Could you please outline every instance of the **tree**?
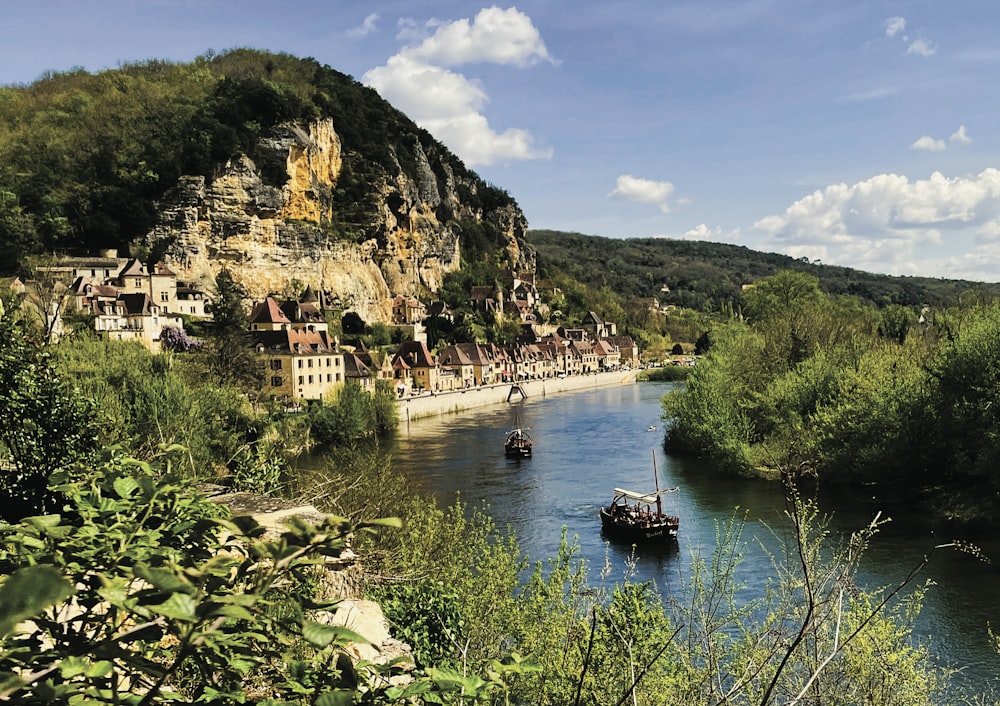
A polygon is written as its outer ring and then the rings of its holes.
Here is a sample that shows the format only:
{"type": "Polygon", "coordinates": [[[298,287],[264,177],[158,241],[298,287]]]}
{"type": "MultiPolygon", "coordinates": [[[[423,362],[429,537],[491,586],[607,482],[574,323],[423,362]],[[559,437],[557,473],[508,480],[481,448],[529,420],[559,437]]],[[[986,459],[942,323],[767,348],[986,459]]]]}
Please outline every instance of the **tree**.
{"type": "Polygon", "coordinates": [[[8,306],[0,314],[0,406],[3,418],[0,424],[0,441],[3,453],[3,469],[0,473],[0,516],[8,520],[54,510],[57,501],[47,490],[48,478],[54,471],[88,459],[98,448],[98,418],[93,406],[77,392],[72,383],[55,373],[47,348],[31,339],[22,320],[17,318],[18,309],[8,306]]]}
{"type": "Polygon", "coordinates": [[[345,335],[361,335],[365,333],[365,323],[358,313],[353,311],[349,311],[344,313],[341,319],[341,324],[342,330],[345,335]]]}
{"type": "Polygon", "coordinates": [[[212,346],[208,353],[209,368],[220,385],[234,384],[250,394],[257,394],[262,386],[264,371],[252,349],[248,326],[248,319],[245,302],[250,298],[246,288],[236,280],[227,268],[222,268],[216,277],[216,295],[212,304],[212,346]]]}

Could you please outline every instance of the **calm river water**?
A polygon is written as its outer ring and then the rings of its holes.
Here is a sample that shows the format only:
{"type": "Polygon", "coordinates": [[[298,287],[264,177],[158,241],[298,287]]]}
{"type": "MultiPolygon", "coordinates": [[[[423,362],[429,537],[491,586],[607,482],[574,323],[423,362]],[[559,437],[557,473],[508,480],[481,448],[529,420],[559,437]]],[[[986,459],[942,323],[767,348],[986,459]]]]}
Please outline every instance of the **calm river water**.
{"type": "MultiPolygon", "coordinates": [[[[563,526],[577,538],[594,585],[607,557],[613,566],[608,581],[621,580],[631,548],[607,543],[601,535],[598,508],[609,501],[614,486],[643,491],[652,489],[654,456],[662,487],[680,486],[680,492],[669,497],[669,509],[682,517],[678,546],[674,551],[640,550],[634,580],[652,580],[666,596],[684,586],[692,551],[708,556],[714,547],[716,524],[748,512],[746,556],[742,577],[751,590],[762,585],[771,573],[769,561],[751,539],[755,537],[774,547],[785,527],[783,498],[778,484],[719,476],[692,460],[671,458],[663,453],[660,400],[673,383],[641,383],[530,399],[517,404],[402,423],[394,442],[394,462],[421,488],[448,502],[458,493],[471,505],[485,503],[500,526],[510,525],[533,560],[555,555],[563,526]],[[502,448],[503,436],[518,421],[530,429],[535,442],[533,458],[522,460],[506,459],[502,448]]],[[[1000,626],[1000,541],[978,545],[998,562],[987,563],[950,549],[936,551],[918,578],[933,580],[918,626],[918,637],[930,640],[934,652],[948,664],[965,667],[956,685],[978,691],[998,683],[1000,658],[990,647],[986,626],[1000,626]]],[[[919,518],[895,510],[867,553],[860,579],[870,587],[890,585],[903,579],[934,546],[957,538],[919,518]]],[[[823,503],[823,510],[832,514],[833,529],[847,533],[867,524],[877,508],[867,499],[823,503]]]]}

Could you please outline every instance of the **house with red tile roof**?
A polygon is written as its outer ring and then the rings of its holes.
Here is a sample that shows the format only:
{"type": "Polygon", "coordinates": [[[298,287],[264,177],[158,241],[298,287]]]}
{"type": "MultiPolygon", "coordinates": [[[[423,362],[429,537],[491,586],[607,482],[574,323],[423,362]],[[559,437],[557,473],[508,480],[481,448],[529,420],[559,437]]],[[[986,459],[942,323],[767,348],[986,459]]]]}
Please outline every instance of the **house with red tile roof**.
{"type": "Polygon", "coordinates": [[[436,391],[440,389],[440,374],[435,357],[430,353],[423,341],[404,341],[400,345],[392,359],[392,366],[397,384],[397,389],[401,389],[406,392],[417,390],[436,391]]]}
{"type": "Polygon", "coordinates": [[[248,319],[252,344],[265,370],[264,394],[276,399],[295,400],[321,400],[346,382],[346,372],[344,357],[335,339],[330,336],[324,325],[322,329],[303,322],[294,322],[271,296],[255,304],[248,319]]]}
{"type": "Polygon", "coordinates": [[[621,356],[618,348],[606,339],[599,339],[593,343],[593,349],[596,356],[598,369],[605,371],[614,370],[618,370],[621,366],[621,356]]]}
{"type": "Polygon", "coordinates": [[[471,388],[476,384],[475,365],[472,359],[463,348],[455,344],[448,346],[439,353],[437,359],[440,370],[440,377],[442,389],[449,389],[454,390],[471,388]]]}

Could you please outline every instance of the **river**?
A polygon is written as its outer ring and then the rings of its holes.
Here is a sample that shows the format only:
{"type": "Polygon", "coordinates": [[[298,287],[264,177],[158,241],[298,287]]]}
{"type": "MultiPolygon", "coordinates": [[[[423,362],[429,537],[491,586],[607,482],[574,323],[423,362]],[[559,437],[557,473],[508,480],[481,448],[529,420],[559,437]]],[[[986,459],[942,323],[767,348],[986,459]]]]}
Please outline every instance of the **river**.
{"type": "MultiPolygon", "coordinates": [[[[470,505],[486,504],[500,526],[510,525],[533,560],[554,556],[564,527],[578,542],[595,584],[607,557],[611,565],[610,581],[621,580],[631,548],[607,543],[601,534],[598,508],[609,501],[614,486],[644,491],[652,488],[654,458],[662,487],[680,486],[680,491],[668,497],[668,510],[682,517],[676,550],[640,550],[633,580],[652,580],[666,596],[684,587],[692,554],[698,552],[707,557],[715,546],[716,526],[746,512],[747,556],[740,575],[750,588],[762,587],[772,572],[769,560],[751,539],[757,537],[770,547],[787,527],[781,490],[777,483],[720,476],[695,460],[671,458],[664,453],[660,400],[673,383],[638,383],[528,399],[519,403],[404,422],[394,437],[394,463],[420,488],[448,502],[458,493],[470,505]],[[502,447],[504,433],[517,423],[530,428],[535,444],[531,459],[505,459],[502,447]]],[[[1000,659],[990,645],[986,627],[1000,625],[1000,563],[987,563],[954,549],[935,550],[917,580],[932,580],[916,630],[918,639],[929,640],[934,654],[945,663],[964,668],[955,685],[977,692],[997,683],[1000,659]]],[[[868,588],[898,583],[937,545],[956,539],[916,514],[895,509],[866,554],[859,579],[868,588]]],[[[823,511],[831,514],[833,530],[844,535],[869,523],[876,508],[870,497],[850,501],[823,501],[823,511]]],[[[979,543],[985,554],[1000,557],[1000,542],[979,543]]]]}

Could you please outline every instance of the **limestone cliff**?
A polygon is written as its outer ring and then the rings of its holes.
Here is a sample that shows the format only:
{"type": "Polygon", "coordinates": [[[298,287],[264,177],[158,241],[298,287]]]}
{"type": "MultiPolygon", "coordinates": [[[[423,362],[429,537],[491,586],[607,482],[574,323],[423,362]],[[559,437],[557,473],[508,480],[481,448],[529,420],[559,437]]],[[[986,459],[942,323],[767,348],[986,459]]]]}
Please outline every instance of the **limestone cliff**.
{"type": "Polygon", "coordinates": [[[345,151],[330,118],[305,125],[282,124],[257,146],[254,159],[244,155],[231,159],[214,178],[184,177],[159,205],[157,225],[145,236],[146,243],[169,242],[166,260],[179,277],[212,292],[215,274],[225,265],[257,300],[269,294],[291,295],[307,285],[328,291],[344,310],[356,311],[365,321],[389,321],[394,294],[416,294],[429,299],[440,285],[445,274],[458,268],[462,259],[461,229],[475,223],[496,233],[513,267],[533,270],[533,254],[522,246],[527,222],[515,203],[483,199],[484,182],[437,155],[428,155],[419,142],[405,146],[407,168],[402,167],[396,146],[388,146],[393,157],[389,167],[359,161],[359,155],[345,151]],[[361,223],[352,223],[344,206],[360,190],[368,208],[361,223]],[[346,185],[345,163],[355,163],[346,185]]]}

